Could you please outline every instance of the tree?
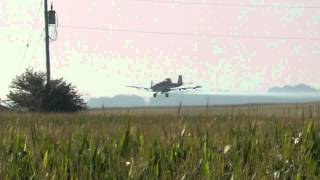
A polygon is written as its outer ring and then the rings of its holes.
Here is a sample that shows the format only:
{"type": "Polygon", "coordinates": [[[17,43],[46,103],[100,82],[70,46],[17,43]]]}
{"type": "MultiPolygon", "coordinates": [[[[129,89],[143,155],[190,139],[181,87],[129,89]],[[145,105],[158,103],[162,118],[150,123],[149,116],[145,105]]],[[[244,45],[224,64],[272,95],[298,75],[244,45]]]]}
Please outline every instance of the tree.
{"type": "Polygon", "coordinates": [[[53,112],[73,112],[85,109],[86,105],[84,101],[76,90],[71,84],[64,81],[63,78],[56,80],[51,81],[49,85],[46,84],[46,74],[42,72],[35,72],[31,69],[27,69],[26,72],[21,75],[16,77],[12,82],[10,86],[11,90],[7,96],[11,103],[11,106],[16,109],[20,109],[32,111],[53,112]]]}

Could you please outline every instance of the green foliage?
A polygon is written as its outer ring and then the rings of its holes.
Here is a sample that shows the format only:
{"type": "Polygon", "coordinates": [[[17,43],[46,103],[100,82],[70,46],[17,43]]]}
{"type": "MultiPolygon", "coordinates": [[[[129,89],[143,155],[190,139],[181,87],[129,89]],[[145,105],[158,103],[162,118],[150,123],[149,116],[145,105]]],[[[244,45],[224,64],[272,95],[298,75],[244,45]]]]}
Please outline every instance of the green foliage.
{"type": "Polygon", "coordinates": [[[41,72],[35,72],[31,69],[27,69],[25,73],[15,78],[10,86],[11,90],[8,95],[8,99],[11,101],[13,109],[18,109],[31,111],[54,112],[73,112],[85,109],[85,103],[81,97],[72,85],[65,82],[62,78],[57,80],[51,81],[47,86],[46,79],[46,74],[41,72]]]}
{"type": "Polygon", "coordinates": [[[10,86],[11,90],[8,95],[8,99],[13,103],[14,108],[18,108],[27,109],[31,111],[36,111],[40,108],[45,88],[45,74],[40,72],[41,73],[34,72],[30,69],[26,69],[28,70],[23,74],[21,76],[17,76],[12,82],[10,86]]]}

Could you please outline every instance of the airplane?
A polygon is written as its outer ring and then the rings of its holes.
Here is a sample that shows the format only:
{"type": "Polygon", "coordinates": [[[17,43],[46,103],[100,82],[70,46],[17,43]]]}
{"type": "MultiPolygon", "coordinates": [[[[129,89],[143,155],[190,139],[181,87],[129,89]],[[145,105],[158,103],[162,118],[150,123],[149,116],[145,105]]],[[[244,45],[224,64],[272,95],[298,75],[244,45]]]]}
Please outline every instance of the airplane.
{"type": "Polygon", "coordinates": [[[191,89],[196,89],[201,88],[201,86],[187,87],[182,87],[184,84],[182,79],[182,75],[179,75],[177,83],[173,83],[171,79],[170,78],[166,78],[165,80],[154,85],[153,86],[153,82],[151,82],[151,86],[150,88],[134,86],[127,86],[127,87],[139,89],[143,89],[149,91],[154,92],[153,97],[156,98],[158,94],[158,93],[163,94],[165,94],[166,97],[169,97],[169,92],[178,90],[179,91],[191,89]]]}

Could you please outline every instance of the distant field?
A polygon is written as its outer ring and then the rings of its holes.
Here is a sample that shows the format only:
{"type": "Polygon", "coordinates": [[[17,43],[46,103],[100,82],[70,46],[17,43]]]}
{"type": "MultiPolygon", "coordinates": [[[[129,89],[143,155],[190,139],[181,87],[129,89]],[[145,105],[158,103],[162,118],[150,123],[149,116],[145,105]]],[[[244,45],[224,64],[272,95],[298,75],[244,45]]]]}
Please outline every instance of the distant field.
{"type": "Polygon", "coordinates": [[[117,108],[93,109],[89,110],[89,114],[112,115],[161,115],[165,114],[176,115],[178,114],[183,115],[204,115],[208,116],[221,115],[237,115],[242,114],[251,115],[284,117],[307,118],[313,117],[314,118],[320,118],[320,103],[314,102],[315,103],[285,104],[255,104],[235,105],[213,106],[191,106],[171,107],[148,107],[126,108],[117,108]]]}
{"type": "Polygon", "coordinates": [[[106,109],[92,110],[75,114],[6,113],[0,111],[0,179],[320,179],[320,126],[318,103],[308,104],[258,105],[193,107],[155,108],[140,108],[106,109]]]}

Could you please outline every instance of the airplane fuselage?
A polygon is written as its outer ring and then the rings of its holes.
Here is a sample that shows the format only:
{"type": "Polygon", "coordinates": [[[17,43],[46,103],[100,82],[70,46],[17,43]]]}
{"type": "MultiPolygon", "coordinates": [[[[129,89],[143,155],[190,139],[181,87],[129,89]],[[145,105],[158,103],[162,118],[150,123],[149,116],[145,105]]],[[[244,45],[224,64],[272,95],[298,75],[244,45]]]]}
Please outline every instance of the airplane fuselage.
{"type": "Polygon", "coordinates": [[[182,86],[182,84],[175,83],[171,83],[161,82],[163,83],[159,83],[151,87],[152,91],[154,92],[158,92],[165,93],[170,91],[172,87],[173,88],[174,88],[182,86]]]}

